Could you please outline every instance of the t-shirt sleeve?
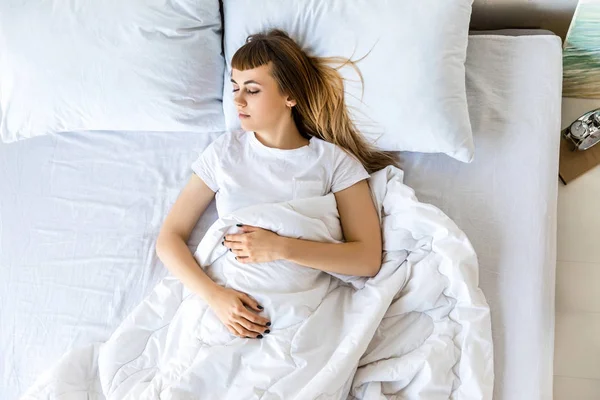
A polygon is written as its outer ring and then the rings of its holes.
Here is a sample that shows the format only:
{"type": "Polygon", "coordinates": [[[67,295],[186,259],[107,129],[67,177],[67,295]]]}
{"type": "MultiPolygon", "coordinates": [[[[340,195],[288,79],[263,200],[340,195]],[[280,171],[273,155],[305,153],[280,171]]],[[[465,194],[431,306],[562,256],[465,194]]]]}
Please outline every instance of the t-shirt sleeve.
{"type": "Polygon", "coordinates": [[[334,159],[334,167],[333,172],[331,192],[335,193],[345,189],[364,179],[368,179],[370,176],[359,160],[352,156],[341,149],[337,149],[334,159]]]}
{"type": "Polygon", "coordinates": [[[211,142],[191,165],[192,170],[213,192],[217,192],[219,188],[218,179],[219,153],[221,154],[220,150],[222,146],[223,138],[219,137],[212,142],[211,142]]]}

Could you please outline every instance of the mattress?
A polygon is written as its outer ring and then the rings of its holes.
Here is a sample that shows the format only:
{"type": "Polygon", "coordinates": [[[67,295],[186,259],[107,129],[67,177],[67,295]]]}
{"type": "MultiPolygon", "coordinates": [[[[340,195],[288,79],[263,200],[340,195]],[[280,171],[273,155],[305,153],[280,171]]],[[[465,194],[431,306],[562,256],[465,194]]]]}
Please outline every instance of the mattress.
{"type": "MultiPolygon", "coordinates": [[[[168,272],[155,254],[155,242],[162,222],[191,173],[190,165],[201,151],[219,134],[96,131],[63,133],[0,145],[0,399],[15,399],[31,385],[36,377],[72,348],[107,339],[114,329],[168,272]]],[[[490,33],[470,36],[467,65],[467,89],[476,150],[474,163],[464,164],[442,155],[400,153],[407,183],[414,188],[420,200],[432,203],[448,214],[468,234],[479,257],[481,286],[491,307],[495,353],[495,399],[538,399],[551,397],[554,318],[554,275],[556,255],[556,208],[561,85],[561,46],[559,37],[547,35],[508,37],[490,33]]],[[[187,245],[192,251],[217,215],[213,202],[201,218],[187,245]]]]}
{"type": "Polygon", "coordinates": [[[469,38],[466,71],[468,102],[476,149],[472,164],[464,164],[443,156],[402,153],[402,162],[406,183],[414,188],[420,200],[436,205],[456,222],[470,239],[478,255],[480,270],[480,285],[490,306],[493,332],[495,378],[494,399],[519,400],[552,399],[554,336],[554,305],[559,138],[561,113],[562,80],[561,39],[555,35],[505,36],[482,32],[469,38]]]}

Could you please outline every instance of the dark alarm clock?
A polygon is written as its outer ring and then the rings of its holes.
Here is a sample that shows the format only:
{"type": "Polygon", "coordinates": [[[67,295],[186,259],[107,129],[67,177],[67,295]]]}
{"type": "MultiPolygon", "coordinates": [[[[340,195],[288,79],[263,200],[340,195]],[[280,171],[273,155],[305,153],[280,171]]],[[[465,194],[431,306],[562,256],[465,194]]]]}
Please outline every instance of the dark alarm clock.
{"type": "Polygon", "coordinates": [[[572,150],[586,150],[600,142],[600,108],[588,112],[579,117],[560,133],[572,144],[572,150]]]}

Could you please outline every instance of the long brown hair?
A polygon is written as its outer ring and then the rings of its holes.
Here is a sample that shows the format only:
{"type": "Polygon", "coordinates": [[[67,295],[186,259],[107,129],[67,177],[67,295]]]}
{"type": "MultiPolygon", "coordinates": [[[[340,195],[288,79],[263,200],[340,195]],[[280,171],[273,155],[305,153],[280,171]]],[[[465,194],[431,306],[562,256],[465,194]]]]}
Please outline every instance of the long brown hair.
{"type": "Polygon", "coordinates": [[[381,151],[365,139],[356,127],[350,116],[344,100],[344,80],[338,69],[348,64],[357,71],[362,84],[363,80],[355,61],[339,57],[311,57],[285,32],[279,29],[273,29],[265,33],[259,33],[248,36],[245,44],[236,51],[231,62],[233,68],[240,70],[254,69],[272,62],[272,74],[278,85],[281,92],[286,94],[296,101],[296,105],[292,108],[292,114],[297,127],[301,134],[306,137],[314,136],[340,146],[358,159],[370,174],[389,165],[399,166],[394,153],[381,151]],[[342,64],[336,68],[328,64],[337,63],[342,64]]]}

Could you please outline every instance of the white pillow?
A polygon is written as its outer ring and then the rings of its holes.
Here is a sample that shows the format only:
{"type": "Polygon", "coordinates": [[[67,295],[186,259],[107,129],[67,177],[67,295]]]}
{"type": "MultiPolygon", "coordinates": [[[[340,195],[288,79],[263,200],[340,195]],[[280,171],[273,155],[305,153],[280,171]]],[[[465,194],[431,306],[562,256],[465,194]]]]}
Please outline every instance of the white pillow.
{"type": "Polygon", "coordinates": [[[234,129],[240,126],[232,97],[232,86],[230,82],[231,59],[236,50],[244,44],[248,35],[276,27],[285,30],[304,49],[317,56],[339,56],[357,59],[364,55],[375,45],[371,53],[357,64],[364,78],[364,98],[360,104],[361,87],[358,75],[348,66],[341,70],[343,76],[355,81],[346,83],[346,102],[361,132],[384,150],[445,153],[463,162],[472,162],[474,149],[467,104],[465,81],[465,64],[472,0],[285,0],[224,0],[224,47],[227,66],[225,73],[223,104],[227,128],[234,129]]]}
{"type": "Polygon", "coordinates": [[[90,130],[177,131],[211,132],[223,130],[225,126],[221,104],[224,66],[221,50],[221,20],[218,0],[69,0],[1,0],[0,6],[0,137],[4,143],[60,131],[90,130]]]}

